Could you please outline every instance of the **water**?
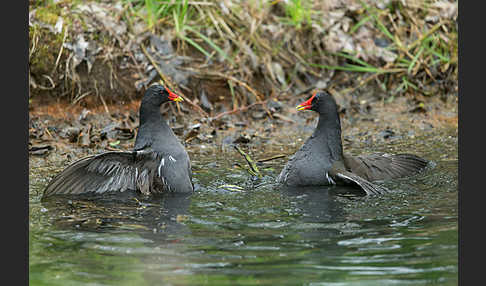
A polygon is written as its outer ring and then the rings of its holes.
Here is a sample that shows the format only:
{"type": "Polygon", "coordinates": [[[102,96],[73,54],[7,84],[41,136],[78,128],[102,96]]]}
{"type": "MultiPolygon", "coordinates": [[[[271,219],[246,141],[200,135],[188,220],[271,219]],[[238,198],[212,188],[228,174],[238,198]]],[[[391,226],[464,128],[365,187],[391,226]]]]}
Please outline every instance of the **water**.
{"type": "MultiPolygon", "coordinates": [[[[260,167],[265,177],[259,180],[252,180],[246,171],[233,163],[238,162],[244,167],[245,163],[237,152],[231,149],[224,151],[215,147],[194,146],[188,149],[193,162],[197,192],[190,196],[168,196],[148,200],[140,197],[130,197],[117,202],[109,199],[98,201],[62,198],[40,203],[40,195],[47,182],[45,178],[64,164],[43,165],[42,161],[31,158],[30,190],[29,277],[30,285],[334,285],[458,285],[458,280],[457,137],[436,134],[406,142],[386,143],[375,148],[411,151],[434,161],[436,165],[427,172],[414,177],[385,183],[387,187],[396,191],[377,197],[363,197],[350,195],[349,189],[334,188],[282,189],[272,183],[287,159],[273,160],[260,167]],[[228,184],[242,187],[236,190],[221,186],[228,184]]],[[[297,148],[300,143],[287,147],[284,142],[279,144],[267,144],[267,148],[252,147],[252,155],[256,158],[268,157],[287,148],[297,148]]]]}

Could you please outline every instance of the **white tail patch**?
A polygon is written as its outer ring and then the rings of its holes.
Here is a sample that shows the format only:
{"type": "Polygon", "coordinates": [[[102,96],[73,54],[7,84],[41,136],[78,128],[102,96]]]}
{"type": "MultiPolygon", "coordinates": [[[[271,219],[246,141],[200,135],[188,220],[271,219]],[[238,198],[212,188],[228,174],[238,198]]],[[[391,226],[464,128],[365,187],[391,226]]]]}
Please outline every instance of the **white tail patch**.
{"type": "Polygon", "coordinates": [[[164,166],[165,166],[165,158],[162,158],[158,167],[158,174],[160,178],[161,176],[161,167],[164,166]]]}
{"type": "Polygon", "coordinates": [[[326,177],[329,183],[335,185],[336,184],[334,180],[330,177],[328,172],[326,172],[326,177]]]}
{"type": "MultiPolygon", "coordinates": [[[[163,158],[160,161],[160,163],[158,167],[158,173],[159,177],[162,177],[161,170],[162,167],[165,166],[165,157],[161,157],[163,158]]],[[[176,162],[177,160],[175,158],[170,155],[168,155],[168,160],[172,162],[176,162]]]]}

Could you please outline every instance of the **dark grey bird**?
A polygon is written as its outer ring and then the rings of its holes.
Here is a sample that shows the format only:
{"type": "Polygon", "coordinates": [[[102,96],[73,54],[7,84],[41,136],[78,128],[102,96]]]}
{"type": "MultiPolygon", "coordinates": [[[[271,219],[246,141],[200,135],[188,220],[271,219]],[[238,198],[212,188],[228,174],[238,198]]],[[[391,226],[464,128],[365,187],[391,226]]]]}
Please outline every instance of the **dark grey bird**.
{"type": "Polygon", "coordinates": [[[102,194],[110,192],[123,192],[127,190],[138,191],[146,195],[168,192],[178,192],[183,193],[194,192],[190,159],[185,149],[166,122],[160,111],[160,106],[164,103],[170,101],[183,101],[182,97],[178,96],[162,85],[152,85],[146,91],[141,101],[139,112],[140,124],[133,151],[118,151],[108,152],[83,158],[71,164],[52,179],[44,191],[42,198],[57,194],[102,194]]]}
{"type": "Polygon", "coordinates": [[[311,98],[297,106],[297,110],[311,110],[320,114],[317,126],[313,133],[296,153],[290,159],[277,178],[277,182],[289,186],[313,186],[342,184],[343,185],[353,185],[361,189],[367,194],[380,194],[389,190],[372,182],[409,176],[419,173],[427,166],[428,161],[413,154],[395,154],[378,153],[367,155],[354,156],[343,153],[341,137],[341,125],[337,105],[333,97],[325,91],[314,94],[311,98]]]}

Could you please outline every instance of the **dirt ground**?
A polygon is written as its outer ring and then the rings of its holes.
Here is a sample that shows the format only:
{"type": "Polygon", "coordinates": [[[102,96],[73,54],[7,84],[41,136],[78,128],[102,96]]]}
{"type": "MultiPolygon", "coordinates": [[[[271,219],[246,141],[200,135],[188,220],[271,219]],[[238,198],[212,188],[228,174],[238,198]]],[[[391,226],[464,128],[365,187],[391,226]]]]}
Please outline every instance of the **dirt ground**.
{"type": "MultiPolygon", "coordinates": [[[[61,165],[86,155],[111,150],[130,150],[133,146],[138,124],[138,113],[139,99],[115,104],[103,105],[95,102],[82,105],[62,102],[53,102],[46,104],[32,104],[29,113],[29,155],[51,161],[58,161],[61,165]]],[[[318,115],[313,112],[297,111],[294,107],[309,96],[301,96],[273,102],[266,105],[270,115],[260,106],[255,106],[246,111],[235,112],[218,118],[201,116],[184,102],[179,106],[167,104],[162,107],[162,111],[179,139],[184,142],[187,148],[197,149],[199,145],[214,146],[231,143],[258,148],[265,144],[277,144],[290,145],[283,153],[289,156],[313,130],[318,115]]],[[[457,97],[449,97],[444,100],[439,97],[426,98],[418,103],[416,97],[399,97],[390,102],[371,96],[367,99],[361,98],[359,103],[349,99],[337,100],[340,107],[344,147],[363,146],[371,151],[376,143],[391,142],[396,139],[407,141],[424,134],[441,132],[457,138],[458,131],[458,112],[457,97]]]]}

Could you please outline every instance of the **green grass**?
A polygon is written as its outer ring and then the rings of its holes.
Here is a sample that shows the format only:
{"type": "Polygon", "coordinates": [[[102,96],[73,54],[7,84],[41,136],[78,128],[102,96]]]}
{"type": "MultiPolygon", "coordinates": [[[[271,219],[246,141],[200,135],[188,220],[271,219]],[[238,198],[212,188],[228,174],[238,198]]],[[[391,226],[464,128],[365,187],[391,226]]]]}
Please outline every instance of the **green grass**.
{"type": "Polygon", "coordinates": [[[386,69],[384,68],[376,67],[360,59],[355,56],[345,53],[340,52],[336,53],[328,53],[333,55],[347,60],[354,63],[345,63],[339,66],[334,66],[318,64],[306,62],[307,65],[324,69],[334,70],[338,70],[352,72],[356,72],[377,73],[381,74],[386,73],[393,73],[402,72],[405,70],[402,68],[390,68],[386,69]]]}
{"type": "Polygon", "coordinates": [[[288,23],[289,23],[297,28],[297,29],[301,29],[304,24],[308,24],[310,26],[312,22],[311,15],[312,11],[311,6],[312,6],[312,2],[308,0],[289,0],[285,5],[285,10],[287,18],[283,20],[288,23]]]}
{"type": "MultiPolygon", "coordinates": [[[[348,33],[353,34],[362,26],[369,23],[378,31],[393,43],[386,48],[398,54],[397,59],[391,64],[392,68],[385,69],[373,66],[354,57],[341,53],[335,55],[352,61],[358,64],[345,64],[342,66],[332,66],[314,65],[323,68],[356,72],[385,73],[398,73],[400,83],[392,92],[406,92],[410,88],[417,91],[420,89],[413,82],[418,80],[414,77],[420,69],[427,69],[427,73],[430,73],[428,68],[432,67],[446,69],[451,64],[457,63],[457,40],[454,44],[449,44],[444,41],[444,37],[440,37],[437,31],[443,23],[439,23],[430,28],[420,27],[422,31],[421,37],[408,45],[405,43],[411,40],[402,36],[406,33],[399,31],[391,32],[387,26],[383,19],[389,19],[391,14],[404,9],[400,4],[396,7],[390,6],[384,10],[380,10],[375,7],[370,7],[365,2],[359,1],[366,12],[362,18],[354,25],[353,25],[348,33]],[[455,56],[451,55],[455,52],[455,56]]],[[[455,39],[458,31],[451,31],[449,38],[455,39]]],[[[424,10],[428,9],[428,3],[424,2],[423,5],[424,10]]],[[[390,22],[389,27],[393,26],[390,22]]]]}
{"type": "Polygon", "coordinates": [[[198,24],[200,15],[196,9],[192,6],[188,0],[168,1],[146,0],[142,1],[128,0],[124,2],[132,4],[134,14],[143,19],[146,23],[148,29],[156,32],[157,29],[161,29],[159,23],[164,22],[172,24],[175,32],[176,37],[192,46],[208,58],[212,57],[211,53],[200,44],[198,40],[205,43],[227,61],[233,64],[233,60],[211,39],[199,31],[206,26],[198,24]]]}

